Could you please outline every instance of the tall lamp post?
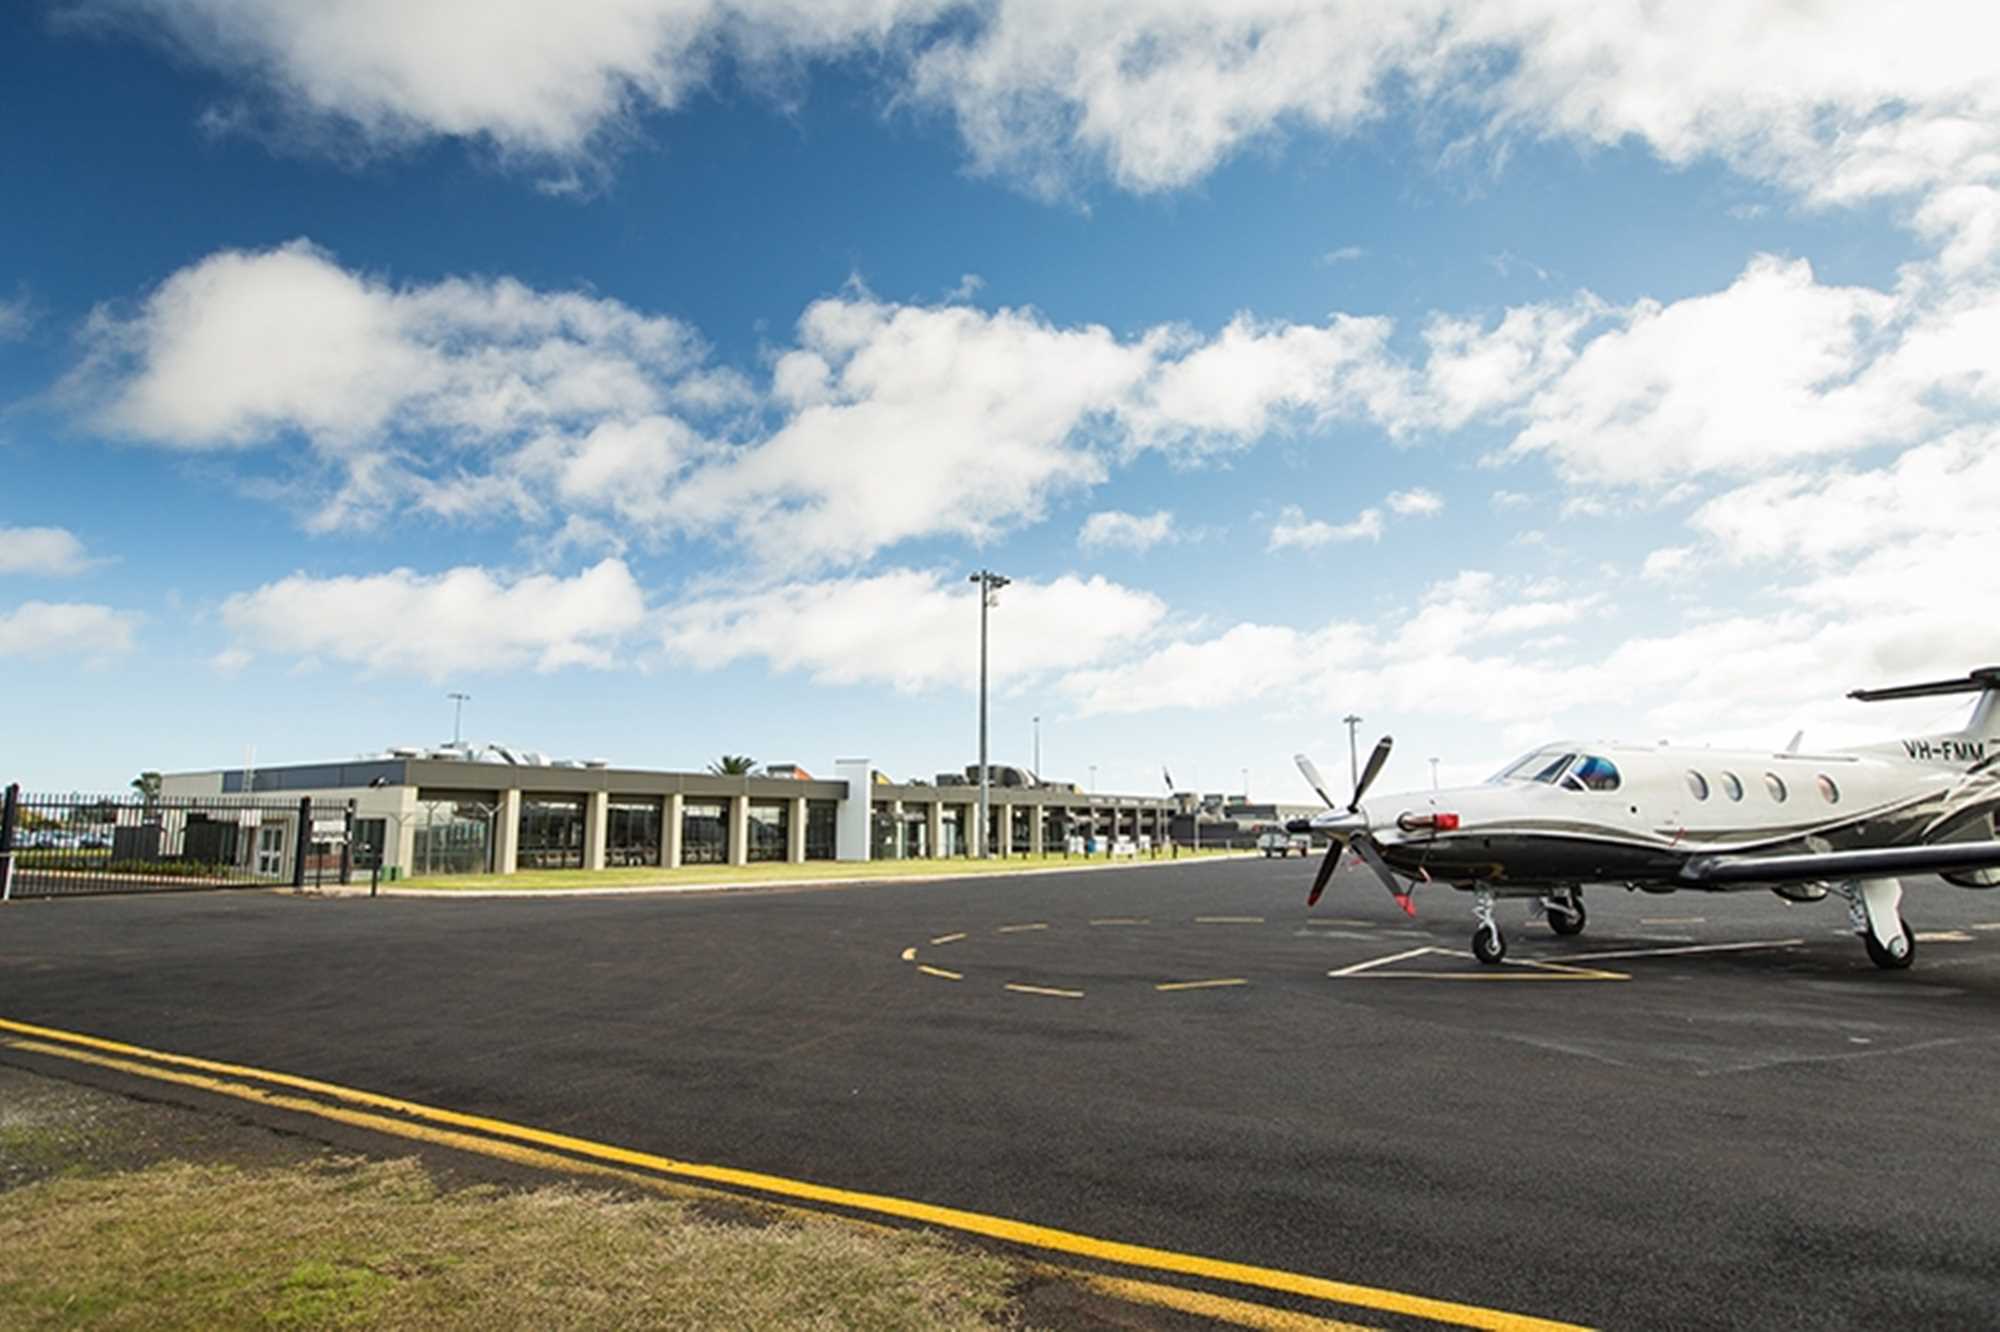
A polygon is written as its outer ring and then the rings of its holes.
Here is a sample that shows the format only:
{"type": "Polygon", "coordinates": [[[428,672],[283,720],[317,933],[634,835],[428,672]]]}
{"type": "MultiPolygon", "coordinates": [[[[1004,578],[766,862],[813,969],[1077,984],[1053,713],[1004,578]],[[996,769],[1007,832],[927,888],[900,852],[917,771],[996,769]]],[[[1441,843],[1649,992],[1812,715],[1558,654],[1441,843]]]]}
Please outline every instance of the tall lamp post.
{"type": "Polygon", "coordinates": [[[455,702],[454,717],[453,747],[456,748],[460,742],[463,703],[472,697],[466,693],[454,691],[449,693],[445,696],[455,702]]]}
{"type": "Polygon", "coordinates": [[[988,675],[988,610],[997,603],[997,592],[1012,580],[989,570],[983,569],[968,578],[980,586],[979,782],[979,811],[978,842],[981,858],[990,857],[990,775],[988,759],[988,722],[987,699],[988,675]]]}
{"type": "Polygon", "coordinates": [[[1349,731],[1350,763],[1350,793],[1358,791],[1357,727],[1363,719],[1358,715],[1350,713],[1342,719],[1349,731]]]}
{"type": "Polygon", "coordinates": [[[1039,735],[1039,714],[1032,717],[1034,740],[1033,748],[1034,754],[1034,773],[1038,784],[1042,781],[1039,735]]]}

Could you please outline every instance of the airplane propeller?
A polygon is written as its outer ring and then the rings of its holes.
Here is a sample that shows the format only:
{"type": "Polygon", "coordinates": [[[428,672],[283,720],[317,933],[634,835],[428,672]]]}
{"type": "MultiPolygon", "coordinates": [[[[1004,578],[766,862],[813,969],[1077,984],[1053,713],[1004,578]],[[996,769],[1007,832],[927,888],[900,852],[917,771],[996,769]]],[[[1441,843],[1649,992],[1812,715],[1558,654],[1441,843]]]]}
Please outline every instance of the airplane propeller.
{"type": "MultiPolygon", "coordinates": [[[[1331,844],[1317,871],[1307,899],[1308,907],[1316,905],[1344,850],[1350,846],[1384,884],[1406,913],[1415,916],[1409,893],[1402,888],[1371,835],[1360,802],[1385,765],[1393,746],[1392,737],[1384,736],[1376,745],[1358,777],[1353,794],[1344,813],[1360,821],[1353,827],[1328,829],[1331,844]]],[[[1340,808],[1327,792],[1317,768],[1305,754],[1297,754],[1294,761],[1310,785],[1330,809],[1340,808]]]]}

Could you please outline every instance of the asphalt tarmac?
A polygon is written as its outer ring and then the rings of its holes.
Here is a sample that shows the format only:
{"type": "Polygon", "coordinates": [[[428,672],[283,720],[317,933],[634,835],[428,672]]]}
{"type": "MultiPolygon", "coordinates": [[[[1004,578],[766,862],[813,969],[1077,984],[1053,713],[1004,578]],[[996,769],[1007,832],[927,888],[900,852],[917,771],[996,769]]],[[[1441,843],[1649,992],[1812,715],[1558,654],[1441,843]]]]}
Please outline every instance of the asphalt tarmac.
{"type": "MultiPolygon", "coordinates": [[[[1574,1322],[1630,1327],[2000,1326],[2000,897],[1912,879],[1903,909],[1919,939],[1914,969],[1888,974],[1869,963],[1837,900],[1795,907],[1768,895],[1590,893],[1586,934],[1565,940],[1508,904],[1509,966],[1483,969],[1469,957],[1469,898],[1428,888],[1413,922],[1368,878],[1342,873],[1314,912],[1302,906],[1310,862],[1256,860],[1082,874],[571,900],[322,899],[257,892],[17,903],[0,910],[0,1017],[310,1077],[674,1157],[977,1211],[1101,1237],[1574,1322]]],[[[1379,1313],[1297,1304],[1380,1324],[1379,1313]]]]}

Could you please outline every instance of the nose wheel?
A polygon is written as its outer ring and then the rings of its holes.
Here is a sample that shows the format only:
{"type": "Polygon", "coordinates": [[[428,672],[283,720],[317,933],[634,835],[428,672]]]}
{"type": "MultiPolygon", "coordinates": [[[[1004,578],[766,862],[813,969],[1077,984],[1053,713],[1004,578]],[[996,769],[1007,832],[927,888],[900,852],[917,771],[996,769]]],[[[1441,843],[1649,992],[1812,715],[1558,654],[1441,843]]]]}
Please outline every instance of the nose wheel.
{"type": "Polygon", "coordinates": [[[1506,942],[1494,912],[1494,900],[1491,891],[1482,889],[1475,894],[1474,910],[1478,923],[1472,938],[1472,949],[1475,957],[1483,964],[1494,965],[1502,961],[1506,953],[1506,942]]]}

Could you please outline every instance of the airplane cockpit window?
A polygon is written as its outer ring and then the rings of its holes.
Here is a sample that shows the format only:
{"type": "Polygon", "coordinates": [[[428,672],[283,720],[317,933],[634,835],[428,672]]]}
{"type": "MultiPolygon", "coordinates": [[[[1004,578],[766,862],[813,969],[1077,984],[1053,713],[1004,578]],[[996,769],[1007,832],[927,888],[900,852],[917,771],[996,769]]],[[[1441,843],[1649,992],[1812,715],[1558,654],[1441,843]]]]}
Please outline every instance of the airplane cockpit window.
{"type": "Polygon", "coordinates": [[[1583,757],[1570,771],[1564,782],[1574,781],[1584,789],[1594,791],[1612,791],[1619,788],[1621,781],[1618,769],[1609,759],[1592,755],[1583,757]]]}
{"type": "Polygon", "coordinates": [[[1547,784],[1556,784],[1576,757],[1575,752],[1554,748],[1545,748],[1531,753],[1511,764],[1492,779],[1494,783],[1507,782],[1531,782],[1547,784]]]}

